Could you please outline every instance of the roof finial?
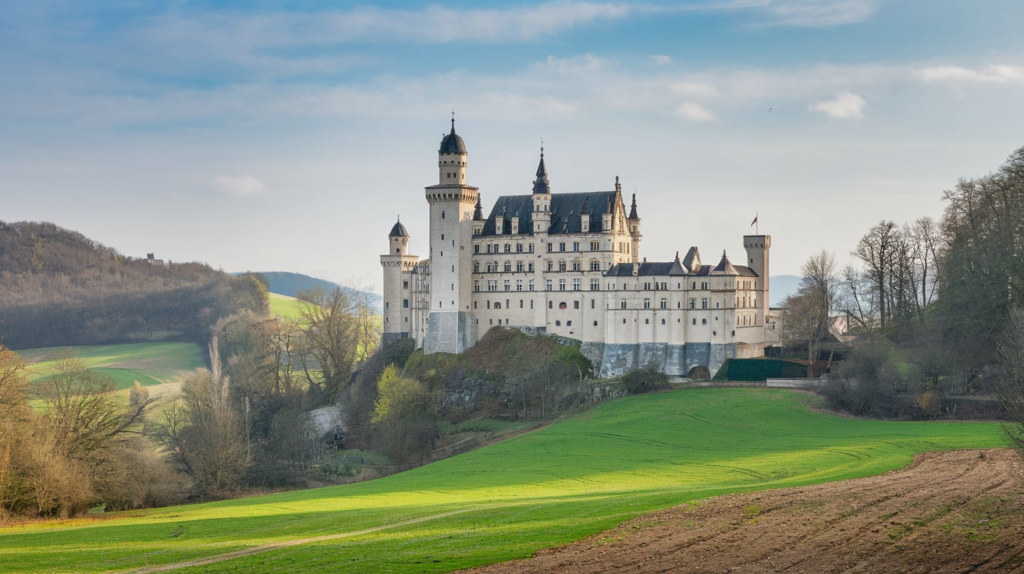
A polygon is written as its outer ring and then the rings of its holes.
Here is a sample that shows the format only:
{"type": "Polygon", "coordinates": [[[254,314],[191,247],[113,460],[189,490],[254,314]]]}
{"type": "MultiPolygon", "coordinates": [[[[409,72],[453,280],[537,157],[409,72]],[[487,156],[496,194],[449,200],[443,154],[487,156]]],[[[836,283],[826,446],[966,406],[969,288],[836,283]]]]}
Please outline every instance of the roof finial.
{"type": "Polygon", "coordinates": [[[544,147],[543,138],[541,138],[540,156],[542,160],[544,156],[544,147]]]}
{"type": "Polygon", "coordinates": [[[451,120],[452,128],[453,133],[454,131],[454,117],[455,113],[453,108],[451,113],[452,117],[451,120]]]}

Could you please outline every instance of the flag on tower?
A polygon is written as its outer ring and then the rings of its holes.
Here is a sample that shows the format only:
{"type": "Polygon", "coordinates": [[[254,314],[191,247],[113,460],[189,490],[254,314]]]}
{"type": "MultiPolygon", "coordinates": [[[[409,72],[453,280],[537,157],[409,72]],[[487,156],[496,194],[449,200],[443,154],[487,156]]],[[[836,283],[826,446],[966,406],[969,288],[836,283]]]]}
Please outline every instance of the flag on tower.
{"type": "Polygon", "coordinates": [[[753,226],[757,224],[758,222],[758,214],[755,214],[755,217],[750,225],[751,226],[753,226]]]}

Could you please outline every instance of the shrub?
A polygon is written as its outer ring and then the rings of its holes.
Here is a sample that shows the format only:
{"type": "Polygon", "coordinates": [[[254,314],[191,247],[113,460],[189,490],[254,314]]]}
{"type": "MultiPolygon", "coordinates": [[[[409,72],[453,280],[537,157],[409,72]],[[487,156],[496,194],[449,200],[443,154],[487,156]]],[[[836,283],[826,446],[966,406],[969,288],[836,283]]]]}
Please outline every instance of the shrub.
{"type": "Polygon", "coordinates": [[[626,389],[629,394],[642,394],[654,391],[669,388],[668,377],[653,364],[640,369],[634,369],[627,372],[623,375],[623,382],[626,389]]]}

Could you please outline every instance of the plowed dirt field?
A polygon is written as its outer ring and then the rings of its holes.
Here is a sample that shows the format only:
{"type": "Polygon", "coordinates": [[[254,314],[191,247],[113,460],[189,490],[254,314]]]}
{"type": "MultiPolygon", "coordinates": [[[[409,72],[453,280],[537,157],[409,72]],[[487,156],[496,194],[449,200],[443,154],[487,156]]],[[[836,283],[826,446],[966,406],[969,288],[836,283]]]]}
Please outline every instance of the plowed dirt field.
{"type": "Polygon", "coordinates": [[[570,545],[539,552],[534,558],[470,570],[475,574],[501,574],[531,572],[588,573],[632,572],[641,573],[677,572],[808,573],[857,572],[876,573],[989,572],[1024,572],[1024,463],[1015,451],[1006,449],[935,452],[918,455],[911,466],[879,476],[819,485],[718,497],[638,517],[614,529],[570,545]]]}

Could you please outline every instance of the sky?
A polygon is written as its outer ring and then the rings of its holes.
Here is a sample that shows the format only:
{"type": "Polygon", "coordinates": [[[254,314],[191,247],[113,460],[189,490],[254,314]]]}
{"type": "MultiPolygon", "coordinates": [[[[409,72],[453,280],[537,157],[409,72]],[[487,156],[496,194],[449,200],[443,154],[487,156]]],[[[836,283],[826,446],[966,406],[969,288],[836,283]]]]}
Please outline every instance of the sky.
{"type": "Polygon", "coordinates": [[[824,248],[845,266],[859,238],[883,218],[901,223],[942,215],[944,190],[997,169],[1024,141],[1024,4],[1018,0],[708,0],[636,3],[572,2],[407,2],[139,1],[85,2],[0,0],[0,221],[52,221],[132,256],[204,262],[227,271],[295,271],[379,292],[388,232],[399,215],[411,234],[411,254],[427,254],[427,208],[423,187],[437,183],[436,151],[454,110],[456,129],[468,145],[468,184],[479,187],[486,213],[499,195],[530,194],[542,139],[553,193],[611,190],[618,175],[627,194],[636,193],[642,233],[641,257],[666,262],[695,244],[709,260],[725,250],[742,262],[742,241],[756,215],[760,233],[772,235],[772,274],[799,274],[803,261],[824,248]]]}

